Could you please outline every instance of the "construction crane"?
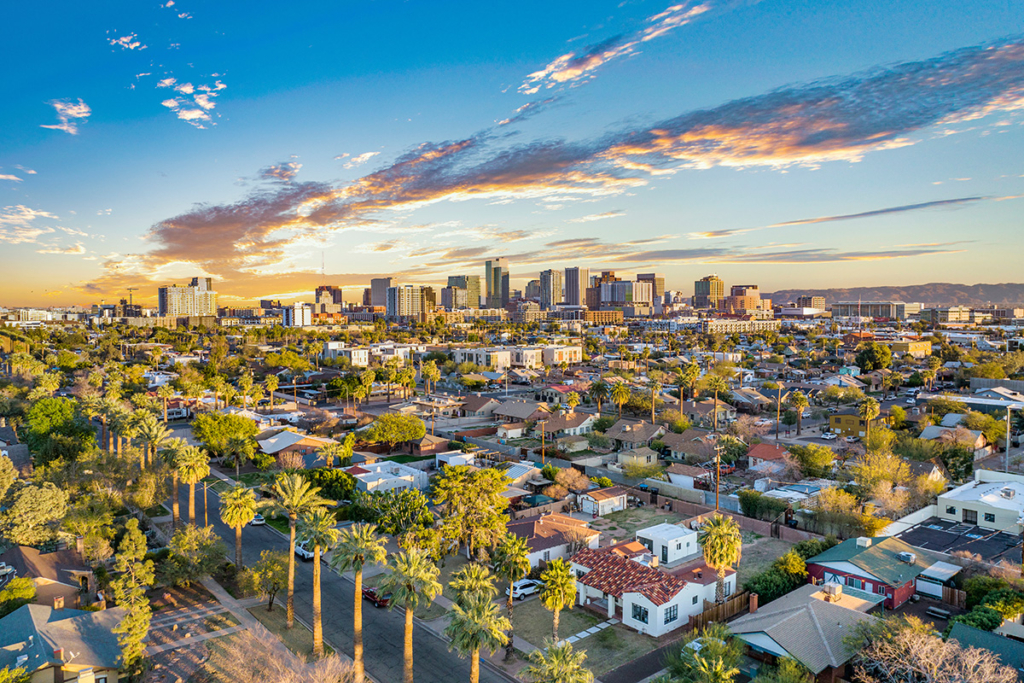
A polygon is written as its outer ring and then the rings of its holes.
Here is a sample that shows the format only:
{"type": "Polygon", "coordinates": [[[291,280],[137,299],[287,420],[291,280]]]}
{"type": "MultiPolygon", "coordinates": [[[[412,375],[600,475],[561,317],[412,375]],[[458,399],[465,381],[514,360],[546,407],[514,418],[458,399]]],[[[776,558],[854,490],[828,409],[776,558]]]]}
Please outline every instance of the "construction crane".
{"type": "Polygon", "coordinates": [[[139,288],[130,287],[126,288],[126,290],[129,294],[129,306],[133,306],[133,297],[132,293],[138,289],[139,288]]]}

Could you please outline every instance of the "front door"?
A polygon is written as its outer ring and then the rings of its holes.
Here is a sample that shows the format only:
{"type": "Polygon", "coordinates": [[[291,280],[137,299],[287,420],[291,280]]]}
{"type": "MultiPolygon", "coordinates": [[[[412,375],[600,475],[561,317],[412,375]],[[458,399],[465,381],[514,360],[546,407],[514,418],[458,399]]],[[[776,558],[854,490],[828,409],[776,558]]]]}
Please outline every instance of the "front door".
{"type": "Polygon", "coordinates": [[[668,563],[668,547],[663,545],[661,549],[661,563],[668,563]]]}
{"type": "Polygon", "coordinates": [[[977,511],[965,509],[963,509],[962,514],[962,521],[966,524],[977,525],[977,511]]]}

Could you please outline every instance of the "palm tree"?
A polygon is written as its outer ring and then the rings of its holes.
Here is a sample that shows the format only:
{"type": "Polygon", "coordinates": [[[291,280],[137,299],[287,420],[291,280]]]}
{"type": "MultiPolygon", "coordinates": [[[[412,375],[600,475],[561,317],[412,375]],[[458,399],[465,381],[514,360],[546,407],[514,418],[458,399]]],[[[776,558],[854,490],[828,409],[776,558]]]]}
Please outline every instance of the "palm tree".
{"type": "Polygon", "coordinates": [[[280,514],[287,515],[289,522],[289,561],[287,611],[287,628],[292,628],[294,624],[294,585],[296,528],[299,517],[308,513],[317,508],[333,505],[334,501],[323,498],[319,495],[320,488],[312,485],[300,474],[280,474],[270,488],[270,492],[274,498],[270,501],[263,502],[260,507],[275,515],[280,514]]]}
{"type": "Polygon", "coordinates": [[[323,639],[321,597],[321,553],[329,550],[339,541],[340,532],[334,527],[338,520],[324,507],[318,507],[304,514],[298,525],[298,539],[308,547],[312,546],[314,554],[313,563],[313,652],[318,657],[323,655],[323,639]]]}
{"type": "Polygon", "coordinates": [[[353,619],[354,623],[353,665],[355,683],[363,683],[364,677],[362,619],[362,581],[363,569],[366,564],[382,563],[386,559],[385,537],[378,535],[376,524],[356,524],[341,532],[341,537],[331,559],[331,566],[340,571],[352,570],[354,575],[355,591],[353,619]]]}
{"type": "MultiPolygon", "coordinates": [[[[531,568],[529,557],[529,548],[526,539],[513,534],[507,534],[501,541],[496,548],[493,556],[494,568],[497,575],[506,580],[509,584],[506,606],[509,620],[511,625],[514,605],[513,590],[514,584],[528,575],[531,568]]],[[[513,639],[514,634],[513,630],[514,626],[510,626],[508,644],[506,648],[506,661],[510,661],[514,654],[513,639]]]]}
{"type": "Polygon", "coordinates": [[[740,672],[738,668],[734,667],[727,667],[722,657],[704,658],[699,653],[694,656],[697,665],[697,669],[700,683],[731,683],[740,672]]]}
{"type": "Polygon", "coordinates": [[[235,559],[236,571],[240,571],[243,567],[242,560],[242,528],[254,519],[257,507],[254,492],[243,485],[239,484],[230,489],[220,496],[220,512],[221,520],[228,526],[235,530],[235,559]]]}
{"type": "Polygon", "coordinates": [[[391,556],[390,561],[391,572],[385,576],[379,587],[381,594],[390,594],[389,610],[400,604],[405,611],[404,648],[404,683],[413,683],[413,617],[415,609],[422,604],[429,604],[442,592],[442,586],[438,581],[439,569],[425,552],[416,549],[391,556]]]}
{"type": "Polygon", "coordinates": [[[150,413],[145,413],[151,418],[140,421],[138,428],[138,434],[145,444],[146,450],[144,457],[149,463],[152,463],[160,446],[169,439],[172,433],[168,428],[150,413]]]}
{"type": "Polygon", "coordinates": [[[720,603],[724,601],[725,595],[724,584],[726,571],[738,563],[741,557],[742,539],[740,527],[732,518],[720,515],[716,513],[703,526],[698,536],[698,542],[701,546],[706,564],[717,572],[716,601],[720,603]]]}
{"type": "Polygon", "coordinates": [[[178,475],[181,481],[189,486],[189,523],[195,525],[196,521],[195,508],[195,494],[196,484],[209,475],[210,471],[207,452],[194,446],[185,446],[180,452],[177,459],[178,475]]]}
{"type": "Polygon", "coordinates": [[[880,412],[880,408],[878,402],[872,398],[865,398],[858,407],[858,412],[861,419],[865,421],[866,429],[866,435],[870,437],[870,430],[871,422],[879,416],[880,412]]]}
{"type": "Polygon", "coordinates": [[[453,579],[449,584],[456,595],[456,602],[465,605],[475,596],[483,595],[492,600],[498,591],[494,583],[494,577],[485,566],[477,564],[469,564],[453,574],[453,579]]]}
{"type": "Polygon", "coordinates": [[[449,649],[455,649],[461,658],[471,657],[470,683],[479,683],[479,657],[481,649],[487,649],[492,653],[507,642],[508,637],[505,632],[511,628],[509,620],[499,614],[497,605],[485,597],[478,597],[465,606],[455,604],[450,614],[450,621],[444,632],[450,639],[449,649]]]}
{"type": "Polygon", "coordinates": [[[540,600],[544,607],[553,612],[553,635],[555,642],[559,642],[558,628],[561,609],[571,609],[576,599],[576,582],[575,577],[568,562],[561,558],[558,558],[549,563],[548,568],[542,573],[541,577],[544,587],[540,594],[540,600]]]}
{"type": "Polygon", "coordinates": [[[580,404],[581,400],[580,395],[576,392],[570,392],[566,397],[566,404],[569,406],[570,412],[574,412],[575,408],[580,404]]]}
{"type": "Polygon", "coordinates": [[[617,404],[619,418],[621,421],[622,415],[622,406],[631,398],[631,392],[628,386],[623,382],[617,382],[611,391],[611,398],[613,402],[617,404]]]}
{"type": "Polygon", "coordinates": [[[274,401],[274,393],[277,389],[279,385],[279,378],[275,375],[269,375],[265,378],[264,382],[269,398],[270,404],[270,408],[273,409],[274,401]]]}
{"type": "Polygon", "coordinates": [[[571,643],[565,642],[557,644],[552,641],[547,641],[543,650],[539,649],[531,652],[528,657],[530,663],[523,671],[527,679],[535,683],[592,683],[594,679],[594,674],[583,666],[587,656],[585,650],[574,651],[571,643]]]}
{"type": "Polygon", "coordinates": [[[609,398],[609,385],[603,380],[597,380],[589,387],[589,395],[597,404],[597,413],[599,418],[601,414],[603,402],[609,398]]]}
{"type": "Polygon", "coordinates": [[[344,444],[334,441],[332,441],[323,445],[318,451],[318,456],[317,461],[323,460],[327,468],[333,468],[335,460],[342,458],[346,449],[344,444]]]}
{"type": "Polygon", "coordinates": [[[729,384],[721,377],[717,375],[709,375],[706,379],[705,387],[707,391],[713,392],[714,396],[714,404],[713,408],[714,414],[714,432],[718,432],[719,396],[720,393],[727,393],[731,390],[729,384]]]}
{"type": "Polygon", "coordinates": [[[790,395],[788,399],[788,403],[794,410],[796,414],[797,426],[797,438],[801,435],[803,412],[805,408],[809,407],[809,401],[804,393],[797,391],[790,395]]]}
{"type": "Polygon", "coordinates": [[[651,410],[652,426],[655,422],[655,414],[658,392],[659,394],[662,387],[659,381],[653,379],[648,382],[648,386],[651,392],[651,410]]]}
{"type": "Polygon", "coordinates": [[[180,514],[179,513],[179,478],[178,461],[181,451],[187,447],[187,443],[182,438],[176,438],[168,441],[165,447],[161,453],[162,458],[167,465],[171,474],[172,482],[172,530],[176,531],[179,525],[180,514]]]}
{"type": "Polygon", "coordinates": [[[230,457],[234,462],[236,470],[236,479],[240,479],[240,466],[254,457],[255,451],[253,443],[249,438],[239,437],[231,437],[225,445],[225,455],[230,457]]]}
{"type": "Polygon", "coordinates": [[[163,421],[166,425],[168,421],[168,413],[167,404],[168,400],[174,397],[175,393],[174,388],[167,384],[165,384],[158,387],[156,391],[158,398],[162,400],[163,408],[163,421]]]}

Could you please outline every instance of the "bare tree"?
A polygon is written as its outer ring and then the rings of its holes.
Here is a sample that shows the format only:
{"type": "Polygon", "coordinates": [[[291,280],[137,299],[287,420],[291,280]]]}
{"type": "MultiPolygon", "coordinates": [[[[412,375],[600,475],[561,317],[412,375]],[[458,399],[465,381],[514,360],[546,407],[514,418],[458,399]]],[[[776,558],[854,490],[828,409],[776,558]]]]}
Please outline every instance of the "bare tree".
{"type": "Polygon", "coordinates": [[[283,646],[279,641],[269,634],[258,635],[247,631],[218,641],[219,647],[211,648],[212,653],[206,667],[218,680],[244,681],[251,683],[347,683],[353,679],[352,667],[336,654],[308,663],[283,646]]]}
{"type": "Polygon", "coordinates": [[[278,454],[277,457],[277,464],[280,470],[302,469],[305,468],[305,463],[302,455],[293,451],[286,451],[278,454]]]}
{"type": "Polygon", "coordinates": [[[563,538],[567,541],[567,550],[569,557],[588,547],[590,538],[594,534],[588,533],[587,529],[574,527],[565,529],[562,533],[563,538]]]}

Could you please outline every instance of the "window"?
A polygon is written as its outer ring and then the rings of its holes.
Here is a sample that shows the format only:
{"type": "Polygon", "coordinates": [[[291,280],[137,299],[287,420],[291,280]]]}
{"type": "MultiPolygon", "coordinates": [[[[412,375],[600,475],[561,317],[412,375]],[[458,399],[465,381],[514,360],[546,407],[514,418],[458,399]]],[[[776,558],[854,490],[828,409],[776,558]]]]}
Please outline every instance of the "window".
{"type": "Polygon", "coordinates": [[[632,618],[636,621],[646,624],[648,623],[648,609],[642,606],[634,603],[632,606],[632,618]]]}
{"type": "Polygon", "coordinates": [[[543,560],[546,562],[550,560],[550,550],[545,550],[543,554],[543,560]]]}
{"type": "Polygon", "coordinates": [[[673,622],[678,619],[678,605],[673,605],[665,609],[664,623],[667,624],[673,622]]]}
{"type": "Polygon", "coordinates": [[[698,602],[698,596],[694,595],[692,599],[692,604],[696,605],[698,602]]]}
{"type": "Polygon", "coordinates": [[[677,542],[676,547],[677,550],[681,550],[682,548],[682,544],[681,542],[677,542]]]}
{"type": "Polygon", "coordinates": [[[953,514],[953,515],[957,514],[957,508],[954,506],[947,506],[946,509],[946,513],[949,514],[953,514]]]}
{"type": "Polygon", "coordinates": [[[883,584],[879,584],[876,586],[876,590],[877,594],[881,595],[885,595],[886,593],[886,586],[883,584]]]}
{"type": "Polygon", "coordinates": [[[863,590],[864,586],[864,582],[862,580],[852,577],[847,577],[847,585],[852,588],[859,590],[863,590]]]}
{"type": "Polygon", "coordinates": [[[574,571],[577,578],[578,579],[582,579],[585,574],[584,570],[578,569],[574,571]]]}
{"type": "Polygon", "coordinates": [[[995,521],[995,514],[993,513],[984,513],[984,521],[987,522],[994,523],[995,521]]]}

